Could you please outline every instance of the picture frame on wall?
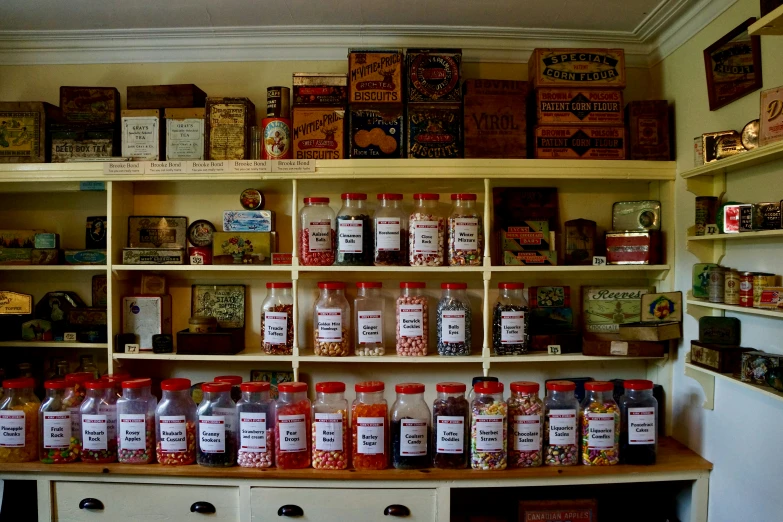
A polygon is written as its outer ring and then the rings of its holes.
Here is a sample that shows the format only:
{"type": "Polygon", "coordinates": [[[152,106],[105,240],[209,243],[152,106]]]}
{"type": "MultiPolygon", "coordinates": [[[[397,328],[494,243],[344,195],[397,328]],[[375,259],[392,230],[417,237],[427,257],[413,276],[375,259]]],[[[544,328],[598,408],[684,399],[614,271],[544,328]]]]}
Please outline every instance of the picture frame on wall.
{"type": "Polygon", "coordinates": [[[747,29],[756,21],[756,17],[751,17],[704,50],[704,57],[710,110],[714,111],[729,104],[762,87],[762,69],[760,36],[750,36],[747,29]]]}

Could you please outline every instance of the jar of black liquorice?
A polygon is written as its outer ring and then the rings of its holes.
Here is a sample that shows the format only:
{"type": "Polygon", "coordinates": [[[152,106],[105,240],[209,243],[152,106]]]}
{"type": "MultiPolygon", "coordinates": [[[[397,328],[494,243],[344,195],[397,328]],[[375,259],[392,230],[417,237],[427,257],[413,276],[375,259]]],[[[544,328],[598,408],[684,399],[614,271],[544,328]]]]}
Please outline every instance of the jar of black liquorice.
{"type": "Polygon", "coordinates": [[[467,431],[469,420],[469,404],[465,398],[466,384],[454,382],[444,382],[436,384],[437,397],[434,402],[432,412],[433,420],[431,452],[433,456],[432,460],[434,468],[451,469],[460,469],[467,467],[468,445],[469,438],[467,431]]]}
{"type": "Polygon", "coordinates": [[[621,462],[627,464],[637,464],[646,465],[655,464],[657,455],[657,424],[658,404],[652,393],[653,385],[652,381],[646,380],[626,380],[623,384],[626,393],[620,398],[621,414],[621,427],[620,450],[621,462]]]}
{"type": "Polygon", "coordinates": [[[396,385],[395,389],[397,396],[390,413],[391,423],[392,463],[396,469],[418,469],[430,467],[430,454],[428,449],[430,437],[430,411],[423,397],[425,389],[424,384],[414,383],[404,383],[396,385]]]}
{"type": "Polygon", "coordinates": [[[361,193],[343,193],[341,197],[343,205],[337,215],[336,223],[337,247],[336,259],[334,264],[340,266],[372,266],[374,262],[374,241],[370,216],[365,204],[368,195],[361,193]]]}
{"type": "Polygon", "coordinates": [[[510,283],[502,282],[498,284],[499,296],[494,306],[493,313],[493,348],[495,355],[521,355],[527,353],[529,344],[529,326],[528,303],[522,294],[524,283],[510,283]]]}

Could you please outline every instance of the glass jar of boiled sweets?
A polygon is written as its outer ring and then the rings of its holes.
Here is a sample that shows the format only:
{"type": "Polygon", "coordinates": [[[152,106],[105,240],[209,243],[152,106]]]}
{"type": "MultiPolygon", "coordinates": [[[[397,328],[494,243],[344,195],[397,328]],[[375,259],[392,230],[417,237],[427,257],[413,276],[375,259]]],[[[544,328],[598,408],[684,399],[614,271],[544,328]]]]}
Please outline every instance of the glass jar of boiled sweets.
{"type": "Polygon", "coordinates": [[[350,445],[349,439],[350,433],[348,414],[348,403],[345,397],[345,384],[341,382],[322,382],[316,384],[316,400],[312,406],[312,464],[314,469],[347,469],[349,465],[350,445]]]}
{"type": "Polygon", "coordinates": [[[231,384],[224,382],[211,382],[202,384],[203,398],[197,409],[198,435],[196,449],[196,461],[199,465],[211,467],[229,467],[234,465],[237,456],[235,443],[236,439],[236,406],[231,397],[231,384]]]}
{"type": "Polygon", "coordinates": [[[432,442],[431,447],[433,467],[444,469],[458,469],[466,467],[469,448],[468,444],[469,438],[468,429],[469,405],[464,396],[466,389],[466,384],[454,382],[443,382],[436,385],[437,396],[433,404],[432,417],[432,442]]]}
{"type": "Polygon", "coordinates": [[[441,283],[442,296],[437,305],[437,343],[438,353],[443,356],[461,356],[470,355],[471,347],[471,306],[467,296],[467,283],[441,283]]]}
{"type": "Polygon", "coordinates": [[[241,391],[240,386],[243,381],[242,377],[238,375],[225,375],[221,376],[217,376],[212,380],[215,382],[223,382],[231,384],[231,390],[230,395],[232,400],[236,402],[241,399],[241,391]]]}
{"type": "Polygon", "coordinates": [[[431,435],[430,430],[430,410],[424,399],[425,385],[417,383],[404,383],[394,386],[397,396],[390,412],[390,427],[392,463],[396,469],[420,469],[429,467],[431,463],[429,444],[431,435]]]}
{"type": "Polygon", "coordinates": [[[529,323],[528,304],[523,295],[524,283],[506,283],[502,282],[498,284],[499,294],[493,310],[493,321],[492,328],[493,348],[495,355],[521,355],[527,353],[529,344],[529,323]]]}
{"type": "Polygon", "coordinates": [[[311,404],[307,396],[307,384],[300,382],[288,382],[277,385],[279,396],[275,403],[275,434],[276,466],[280,469],[300,469],[309,467],[311,460],[310,446],[311,412],[311,404]]]}
{"type": "Polygon", "coordinates": [[[542,432],[544,424],[544,408],[543,403],[539,397],[539,383],[523,381],[510,383],[511,395],[508,400],[509,432],[509,467],[513,468],[534,467],[542,465],[542,455],[543,441],[542,432]]]}
{"type": "Polygon", "coordinates": [[[132,378],[130,374],[126,372],[116,372],[109,374],[104,374],[101,378],[101,380],[105,380],[112,383],[114,392],[118,399],[122,397],[122,382],[126,380],[131,380],[132,378]]]}
{"type": "Polygon", "coordinates": [[[352,404],[352,459],[355,470],[378,470],[385,469],[388,465],[388,406],[386,401],[383,397],[385,387],[383,382],[377,381],[365,381],[355,385],[356,397],[352,404]]]}
{"type": "Polygon", "coordinates": [[[155,413],[157,405],[157,398],[151,394],[151,380],[147,378],[124,381],[122,385],[123,395],[117,402],[117,411],[118,423],[117,428],[118,450],[118,462],[128,464],[148,464],[154,462],[155,432],[155,413]]]}
{"type": "Polygon", "coordinates": [[[351,319],[350,306],[344,294],[345,284],[341,282],[319,282],[320,295],[314,306],[314,343],[316,355],[334,357],[351,355],[351,319]]]}
{"type": "Polygon", "coordinates": [[[156,449],[156,454],[158,462],[163,465],[189,465],[194,463],[196,459],[196,406],[190,394],[191,380],[183,378],[165,379],[161,384],[162,396],[155,413],[156,435],[157,442],[156,449]]]}
{"type": "Polygon", "coordinates": [[[275,446],[274,435],[275,431],[274,412],[274,400],[270,398],[270,382],[254,381],[241,384],[242,397],[236,405],[239,428],[237,432],[237,462],[240,467],[268,468],[274,465],[274,450],[275,446]]]}
{"type": "Polygon", "coordinates": [[[40,406],[38,417],[38,423],[40,427],[39,448],[40,461],[44,463],[63,463],[74,462],[79,457],[79,448],[77,440],[71,433],[71,425],[70,410],[64,403],[64,397],[67,392],[68,384],[64,379],[48,380],[44,384],[46,395],[44,401],[40,406]]]}
{"type": "Polygon", "coordinates": [[[301,265],[318,266],[329,266],[333,264],[335,259],[335,214],[329,205],[329,198],[323,197],[309,197],[303,199],[304,205],[299,214],[300,225],[299,240],[299,261],[301,265]]]}
{"type": "Polygon", "coordinates": [[[568,466],[578,464],[578,441],[577,436],[580,405],[575,397],[575,383],[568,381],[550,381],[546,383],[547,394],[544,402],[545,414],[544,439],[545,463],[549,466],[568,466]]]}
{"type": "Polygon", "coordinates": [[[370,216],[365,204],[368,195],[361,193],[343,193],[341,197],[342,201],[342,207],[337,215],[336,222],[337,249],[335,265],[346,266],[373,266],[374,242],[370,216]]]}
{"type": "Polygon", "coordinates": [[[66,392],[63,398],[63,404],[70,413],[71,427],[72,446],[72,450],[76,455],[76,459],[81,452],[81,424],[80,411],[81,405],[86,396],[86,382],[94,379],[94,375],[90,372],[77,372],[66,375],[65,380],[67,384],[66,392]]]}
{"type": "Polygon", "coordinates": [[[484,245],[484,235],[482,215],[476,208],[477,194],[451,194],[452,207],[447,226],[448,250],[447,254],[448,264],[452,266],[478,266],[482,264],[484,245]]]}
{"type": "Polygon", "coordinates": [[[409,265],[414,266],[442,266],[444,262],[444,247],[445,221],[438,209],[439,194],[417,193],[414,197],[414,209],[409,218],[409,265]]]}
{"type": "Polygon", "coordinates": [[[580,413],[582,464],[595,466],[604,465],[613,465],[619,463],[620,421],[620,413],[618,405],[613,398],[614,384],[610,382],[593,381],[585,384],[585,397],[581,404],[580,413]]]}
{"type": "Polygon", "coordinates": [[[85,399],[80,406],[81,426],[81,458],[82,462],[103,463],[113,462],[117,460],[117,441],[116,434],[117,422],[116,405],[117,399],[111,382],[102,380],[88,381],[85,385],[87,390],[85,399]]]}
{"type": "Polygon", "coordinates": [[[358,356],[380,356],[385,354],[383,337],[385,310],[385,301],[382,294],[382,282],[357,282],[358,294],[354,301],[354,308],[356,329],[354,353],[358,356]]]}
{"type": "Polygon", "coordinates": [[[428,351],[428,306],[427,297],[424,293],[425,282],[400,282],[401,293],[396,302],[396,353],[400,356],[426,356],[428,351]]]}
{"type": "Polygon", "coordinates": [[[658,403],[653,394],[653,382],[648,380],[626,380],[623,384],[625,394],[620,398],[621,410],[621,443],[620,454],[623,463],[648,465],[656,463],[657,449],[657,425],[658,403]]]}
{"type": "Polygon", "coordinates": [[[0,423],[3,427],[0,431],[0,463],[10,463],[31,462],[38,459],[38,412],[40,403],[33,391],[35,384],[34,378],[22,377],[2,381],[4,397],[0,406],[0,423]]]}
{"type": "Polygon", "coordinates": [[[267,295],[262,304],[261,326],[262,338],[262,346],[265,353],[271,355],[291,355],[293,351],[294,330],[293,325],[293,305],[292,282],[266,282],[267,295]]]}
{"type": "Polygon", "coordinates": [[[403,194],[382,193],[377,195],[379,206],[374,214],[373,224],[375,240],[374,247],[374,265],[379,266],[408,266],[408,241],[407,216],[402,209],[403,194]]]}
{"type": "Polygon", "coordinates": [[[475,397],[471,404],[471,468],[478,470],[501,470],[507,468],[507,425],[508,415],[507,404],[503,399],[503,384],[498,382],[484,381],[474,385],[475,397]]]}

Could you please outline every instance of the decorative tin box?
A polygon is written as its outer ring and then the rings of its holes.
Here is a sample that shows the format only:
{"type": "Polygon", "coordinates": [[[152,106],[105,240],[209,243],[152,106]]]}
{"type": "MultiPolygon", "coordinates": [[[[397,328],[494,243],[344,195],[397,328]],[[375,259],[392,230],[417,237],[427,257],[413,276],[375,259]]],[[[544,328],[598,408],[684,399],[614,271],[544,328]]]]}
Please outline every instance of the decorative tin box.
{"type": "Polygon", "coordinates": [[[312,106],[343,107],[347,104],[348,96],[348,79],[346,74],[320,73],[293,73],[293,106],[312,106]]]}
{"type": "Polygon", "coordinates": [[[758,307],[761,308],[774,309],[783,308],[783,287],[765,287],[762,289],[758,307]]]}
{"type": "Polygon", "coordinates": [[[528,289],[528,300],[531,308],[564,307],[571,307],[571,297],[570,286],[533,286],[528,289]]]}
{"type": "Polygon", "coordinates": [[[619,325],[625,323],[639,322],[641,318],[641,297],[648,293],[654,292],[654,288],[648,287],[604,287],[586,286],[582,288],[582,310],[584,332],[591,334],[619,334],[619,325]]]}
{"type": "Polygon", "coordinates": [[[76,333],[78,342],[94,343],[107,342],[107,310],[104,308],[76,308],[68,312],[67,327],[68,331],[76,333]]]}
{"type": "Polygon", "coordinates": [[[27,321],[33,318],[33,306],[32,295],[19,293],[8,291],[0,291],[0,341],[6,341],[20,338],[22,324],[27,321]]]}
{"type": "Polygon", "coordinates": [[[407,103],[428,102],[460,102],[462,98],[460,87],[462,55],[461,49],[407,49],[406,55],[407,103]]]}
{"type": "Polygon", "coordinates": [[[59,234],[53,233],[37,233],[34,238],[34,248],[39,249],[58,249],[60,246],[60,238],[59,234]]]}
{"type": "Polygon", "coordinates": [[[403,93],[403,54],[401,49],[350,49],[348,57],[349,63],[348,71],[349,89],[349,104],[360,103],[400,103],[404,102],[403,93]]]}
{"type": "Polygon", "coordinates": [[[38,234],[45,233],[45,230],[0,230],[0,248],[6,249],[19,248],[35,248],[35,236],[38,234]]]}
{"type": "Polygon", "coordinates": [[[463,120],[464,126],[464,157],[469,158],[525,158],[527,154],[527,102],[528,86],[526,82],[505,80],[477,80],[466,80],[463,88],[464,92],[463,120]]]}
{"type": "Polygon", "coordinates": [[[125,248],[123,251],[123,264],[128,265],[180,265],[185,264],[185,250],[180,248],[125,248]]]}
{"type": "Polygon", "coordinates": [[[273,233],[267,232],[215,232],[213,243],[213,264],[271,264],[271,254],[274,249],[273,233]]]}
{"type": "Polygon", "coordinates": [[[50,160],[51,143],[47,132],[50,124],[62,117],[60,110],[53,105],[43,102],[0,102],[0,163],[10,163],[31,162],[42,163],[50,160]]]}
{"type": "Polygon", "coordinates": [[[664,100],[631,101],[626,108],[626,124],[628,128],[628,157],[632,160],[652,160],[667,161],[671,159],[671,152],[668,101],[664,100]]]}
{"type": "Polygon", "coordinates": [[[781,361],[783,360],[783,356],[760,351],[750,351],[742,354],[740,378],[742,382],[748,382],[764,386],[767,386],[766,375],[770,369],[781,366],[781,361]]]}
{"type": "Polygon", "coordinates": [[[127,86],[127,109],[191,108],[196,107],[205,107],[206,93],[193,84],[175,84],[171,85],[127,86]]]}
{"type": "Polygon", "coordinates": [[[245,324],[245,300],[246,290],[245,285],[192,285],[191,316],[197,316],[216,317],[219,328],[243,328],[245,324]]]}
{"type": "Polygon", "coordinates": [[[624,123],[622,91],[615,89],[573,88],[539,88],[535,93],[536,120],[538,124],[587,124],[620,125],[624,123]]]}
{"type": "Polygon", "coordinates": [[[641,264],[659,264],[661,257],[661,248],[660,231],[651,230],[647,231],[621,232],[615,231],[607,232],[605,238],[607,264],[614,265],[641,264]]]}
{"type": "Polygon", "coordinates": [[[702,136],[703,143],[702,147],[703,155],[703,160],[704,164],[713,162],[718,160],[717,153],[719,139],[725,136],[729,137],[738,141],[742,141],[740,135],[737,131],[731,130],[724,131],[705,133],[702,136]]]}
{"type": "Polygon", "coordinates": [[[50,321],[54,340],[61,341],[64,339],[64,334],[67,330],[67,322],[69,313],[74,309],[87,307],[82,300],[75,292],[67,291],[55,291],[48,293],[37,302],[35,309],[35,318],[50,321]]]}
{"type": "Polygon", "coordinates": [[[31,265],[56,265],[60,264],[60,250],[56,248],[48,249],[41,249],[37,248],[32,250],[31,255],[31,265]]]}
{"type": "Polygon", "coordinates": [[[247,98],[231,98],[207,97],[206,104],[205,160],[235,160],[250,159],[250,127],[256,126],[255,105],[247,98]]]}
{"type": "Polygon", "coordinates": [[[646,294],[641,297],[641,322],[681,322],[683,318],[682,301],[682,292],[668,292],[664,293],[650,293],[646,294]]]}
{"type": "Polygon", "coordinates": [[[341,107],[293,107],[293,153],[295,159],[345,159],[344,140],[345,109],[341,107]]]}
{"type": "Polygon", "coordinates": [[[121,156],[131,157],[135,160],[160,161],[163,141],[163,134],[161,130],[161,111],[157,109],[147,109],[143,110],[123,110],[121,114],[121,156]]]}
{"type": "Polygon", "coordinates": [[[753,349],[740,347],[735,345],[711,344],[698,341],[691,341],[690,362],[695,365],[715,371],[719,373],[736,374],[740,373],[742,365],[742,359],[743,353],[751,352],[753,349]]]}
{"type": "Polygon", "coordinates": [[[51,148],[51,161],[55,163],[79,160],[89,158],[110,158],[119,152],[117,127],[113,125],[105,126],[85,126],[70,124],[54,124],[50,126],[51,148]]]}
{"type": "Polygon", "coordinates": [[[501,250],[515,252],[525,250],[535,251],[536,250],[554,250],[554,246],[551,241],[551,236],[548,221],[537,221],[531,220],[522,222],[514,226],[507,226],[501,229],[499,235],[499,241],[501,250]]]}
{"type": "Polygon", "coordinates": [[[167,286],[166,277],[161,274],[142,274],[141,279],[141,286],[140,284],[141,293],[147,295],[167,295],[167,286]]]}
{"type": "Polygon", "coordinates": [[[0,265],[28,265],[32,264],[31,260],[32,256],[32,248],[0,248],[0,265]]]}
{"type": "Polygon", "coordinates": [[[535,138],[534,147],[536,159],[626,159],[626,151],[625,130],[624,126],[602,126],[576,125],[566,126],[540,125],[535,128],[535,138]]]}
{"type": "Polygon", "coordinates": [[[528,62],[528,77],[533,88],[547,87],[612,88],[623,89],[626,85],[626,77],[624,51],[620,49],[599,49],[571,48],[543,49],[539,48],[533,50],[528,62]]]}
{"type": "Polygon", "coordinates": [[[21,329],[21,338],[25,341],[51,341],[56,340],[53,335],[51,322],[43,319],[35,319],[23,323],[21,329]]]}
{"type": "Polygon", "coordinates": [[[152,335],[157,334],[172,334],[172,302],[170,294],[163,296],[128,296],[122,298],[122,333],[135,334],[138,338],[140,350],[147,351],[152,351],[152,335]]]}
{"type": "Polygon", "coordinates": [[[177,353],[185,355],[234,355],[244,350],[245,344],[245,328],[233,328],[210,333],[191,333],[187,330],[177,332],[177,353]]]}
{"type": "Polygon", "coordinates": [[[408,106],[407,123],[406,127],[407,135],[407,154],[409,158],[462,158],[462,128],[463,124],[460,105],[442,104],[417,104],[408,106]]]}
{"type": "Polygon", "coordinates": [[[128,246],[132,248],[177,248],[182,249],[186,248],[188,220],[185,216],[129,216],[128,221],[128,246]]]}
{"type": "Polygon", "coordinates": [[[523,251],[517,252],[503,251],[503,266],[509,266],[545,265],[557,265],[557,251],[545,250],[547,251],[523,251]]]}
{"type": "Polygon", "coordinates": [[[759,140],[759,146],[764,146],[783,139],[783,87],[774,88],[762,91],[760,97],[761,105],[760,109],[759,140]]]}
{"type": "Polygon", "coordinates": [[[182,108],[178,109],[166,108],[164,112],[166,129],[166,153],[165,157],[167,161],[176,160],[204,160],[205,108],[182,108]]]}
{"type": "Polygon", "coordinates": [[[65,118],[70,122],[84,124],[107,124],[114,130],[120,121],[120,93],[115,87],[86,87],[60,86],[60,108],[65,118]]]}
{"type": "Polygon", "coordinates": [[[70,250],[66,249],[64,252],[65,264],[70,265],[104,265],[107,263],[106,250],[86,250],[70,250]]]}
{"type": "Polygon", "coordinates": [[[566,248],[565,259],[565,265],[592,265],[593,259],[595,254],[596,222],[585,219],[566,220],[565,227],[565,244],[566,248]]]}
{"type": "Polygon", "coordinates": [[[95,275],[92,279],[92,307],[106,308],[108,303],[107,290],[107,275],[95,275]]]}
{"type": "Polygon", "coordinates": [[[228,232],[246,232],[250,231],[265,232],[271,232],[275,230],[275,215],[274,211],[268,210],[244,210],[240,211],[223,211],[223,231],[228,232]]]}
{"type": "Polygon", "coordinates": [[[348,153],[350,158],[399,158],[404,157],[405,148],[404,131],[404,111],[402,105],[389,105],[385,106],[352,106],[349,110],[349,136],[348,153]]]}
{"type": "Polygon", "coordinates": [[[730,345],[737,346],[741,343],[741,323],[739,319],[731,317],[722,317],[704,316],[699,319],[699,341],[703,343],[710,344],[730,345]]]}
{"type": "Polygon", "coordinates": [[[709,269],[718,265],[711,263],[698,263],[693,265],[692,276],[692,296],[696,298],[709,298],[709,274],[708,276],[709,269]]]}
{"type": "Polygon", "coordinates": [[[107,246],[107,216],[93,216],[86,219],[86,234],[85,245],[87,249],[105,249],[107,246]]]}

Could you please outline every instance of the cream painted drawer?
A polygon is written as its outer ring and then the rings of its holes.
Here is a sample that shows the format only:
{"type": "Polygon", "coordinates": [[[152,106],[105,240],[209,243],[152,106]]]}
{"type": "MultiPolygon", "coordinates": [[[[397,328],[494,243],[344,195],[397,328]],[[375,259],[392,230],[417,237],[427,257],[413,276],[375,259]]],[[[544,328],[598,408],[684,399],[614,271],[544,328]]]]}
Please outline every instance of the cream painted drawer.
{"type": "MultiPolygon", "coordinates": [[[[176,485],[81,482],[55,482],[53,490],[53,520],[58,522],[83,521],[114,521],[154,522],[183,521],[228,521],[235,522],[239,520],[239,489],[235,487],[203,486],[184,486],[176,485]],[[215,509],[215,514],[203,514],[191,511],[191,507],[198,502],[210,503],[215,509]],[[103,509],[81,509],[80,504],[85,499],[96,499],[103,505],[103,509]]],[[[199,509],[210,508],[200,503],[199,509]]]]}
{"type": "Polygon", "coordinates": [[[293,521],[326,522],[346,522],[350,521],[375,522],[393,522],[397,517],[383,515],[388,506],[403,506],[409,510],[410,515],[399,520],[429,522],[436,520],[436,491],[432,489],[366,489],[263,488],[251,488],[251,522],[286,521],[288,517],[279,515],[279,510],[284,506],[289,506],[287,511],[292,512],[299,508],[303,515],[289,519],[293,521]]]}

